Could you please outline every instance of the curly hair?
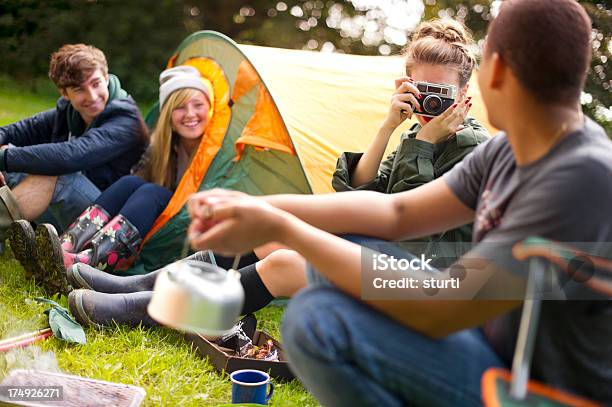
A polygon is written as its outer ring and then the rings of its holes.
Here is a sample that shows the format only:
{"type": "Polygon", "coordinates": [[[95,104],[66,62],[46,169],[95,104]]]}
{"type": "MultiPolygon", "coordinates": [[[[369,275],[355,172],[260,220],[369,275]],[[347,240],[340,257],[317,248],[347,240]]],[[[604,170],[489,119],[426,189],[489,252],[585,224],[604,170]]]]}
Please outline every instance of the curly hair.
{"type": "Polygon", "coordinates": [[[62,47],[51,55],[49,73],[49,78],[54,82],[57,87],[61,89],[73,86],[78,86],[82,83],[98,68],[106,75],[108,74],[108,66],[105,56],[102,51],[95,47],[90,45],[80,44],[67,44],[62,47]]]}

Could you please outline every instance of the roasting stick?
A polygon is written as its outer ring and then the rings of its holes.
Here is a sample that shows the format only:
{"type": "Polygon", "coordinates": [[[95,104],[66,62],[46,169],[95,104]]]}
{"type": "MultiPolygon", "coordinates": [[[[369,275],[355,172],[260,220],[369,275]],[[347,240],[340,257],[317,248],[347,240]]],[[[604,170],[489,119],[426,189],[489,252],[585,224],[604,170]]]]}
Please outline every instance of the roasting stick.
{"type": "Polygon", "coordinates": [[[37,331],[30,334],[22,335],[21,337],[11,338],[9,342],[9,340],[2,341],[2,343],[0,346],[0,352],[5,352],[13,349],[27,346],[38,341],[43,340],[53,335],[53,334],[50,328],[48,329],[37,331]]]}
{"type": "Polygon", "coordinates": [[[21,341],[22,340],[32,337],[38,336],[42,334],[44,334],[48,332],[51,332],[51,328],[43,328],[45,329],[40,329],[35,331],[23,334],[18,336],[0,340],[0,347],[9,344],[21,341]]]}

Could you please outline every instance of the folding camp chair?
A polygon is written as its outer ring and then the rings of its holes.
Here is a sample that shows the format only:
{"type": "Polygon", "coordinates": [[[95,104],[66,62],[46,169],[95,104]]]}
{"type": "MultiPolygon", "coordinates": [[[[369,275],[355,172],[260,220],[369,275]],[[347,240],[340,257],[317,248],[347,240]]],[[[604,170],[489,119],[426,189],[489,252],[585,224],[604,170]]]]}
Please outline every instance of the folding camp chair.
{"type": "Polygon", "coordinates": [[[526,296],[523,306],[517,342],[513,359],[511,372],[505,369],[495,368],[487,369],[482,378],[482,395],[484,403],[487,407],[532,406],[546,407],[559,406],[575,406],[584,407],[599,406],[599,404],[529,379],[530,368],[537,331],[540,308],[542,300],[542,292],[539,288],[543,287],[547,274],[551,268],[547,266],[545,260],[557,266],[560,270],[569,274],[574,279],[578,278],[592,290],[605,296],[612,297],[612,280],[600,277],[607,274],[612,278],[612,260],[590,255],[584,252],[542,238],[529,238],[518,244],[513,249],[514,255],[518,260],[530,260],[526,296]]]}

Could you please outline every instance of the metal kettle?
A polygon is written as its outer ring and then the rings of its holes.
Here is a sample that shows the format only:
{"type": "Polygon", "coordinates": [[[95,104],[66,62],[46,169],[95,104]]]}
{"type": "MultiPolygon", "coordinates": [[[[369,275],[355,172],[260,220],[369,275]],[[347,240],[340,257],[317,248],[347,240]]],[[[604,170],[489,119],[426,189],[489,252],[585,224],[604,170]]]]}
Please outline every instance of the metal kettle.
{"type": "Polygon", "coordinates": [[[162,324],[178,329],[213,337],[223,335],[231,330],[242,309],[244,300],[244,291],[240,282],[240,273],[232,269],[227,271],[215,265],[206,262],[194,260],[184,260],[170,264],[162,270],[156,280],[151,301],[148,306],[149,315],[154,319],[162,324]]]}

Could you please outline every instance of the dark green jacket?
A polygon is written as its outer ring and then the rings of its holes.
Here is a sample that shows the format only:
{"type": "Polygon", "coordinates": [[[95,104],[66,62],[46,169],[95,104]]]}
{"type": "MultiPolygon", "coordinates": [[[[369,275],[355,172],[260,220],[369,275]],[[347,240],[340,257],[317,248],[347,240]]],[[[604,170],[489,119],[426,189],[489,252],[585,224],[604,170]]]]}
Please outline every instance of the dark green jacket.
{"type": "MultiPolygon", "coordinates": [[[[415,139],[421,127],[418,123],[413,125],[410,130],[402,135],[398,147],[381,163],[377,177],[369,183],[355,188],[351,186],[351,177],[363,153],[343,153],[338,160],[331,184],[336,191],[371,190],[386,193],[397,193],[413,189],[440,177],[466,156],[479,144],[489,139],[488,131],[473,118],[467,118],[464,123],[465,128],[448,140],[435,144],[415,139]]],[[[435,261],[437,267],[442,267],[465,252],[471,242],[472,232],[471,224],[456,229],[401,244],[403,248],[417,254],[424,253],[428,255],[434,254],[439,260],[443,257],[449,261],[435,261]]]]}

